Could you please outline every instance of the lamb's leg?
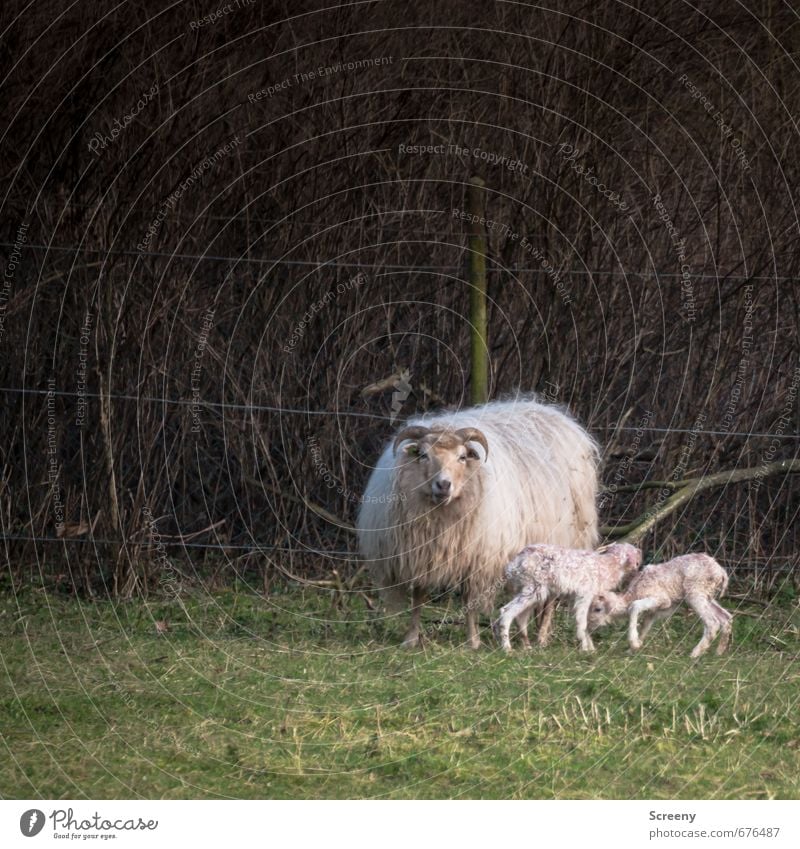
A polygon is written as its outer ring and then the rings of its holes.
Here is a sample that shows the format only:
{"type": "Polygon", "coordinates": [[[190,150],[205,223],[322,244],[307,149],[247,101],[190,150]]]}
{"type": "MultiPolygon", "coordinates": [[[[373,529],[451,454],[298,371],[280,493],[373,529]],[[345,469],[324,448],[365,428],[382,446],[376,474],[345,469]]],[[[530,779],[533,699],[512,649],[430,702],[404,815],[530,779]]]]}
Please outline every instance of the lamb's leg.
{"type": "Polygon", "coordinates": [[[732,635],[732,615],[720,605],[712,599],[711,603],[720,625],[721,635],[715,652],[719,655],[723,654],[728,648],[730,644],[732,635]]]}
{"type": "Polygon", "coordinates": [[[710,599],[706,596],[693,595],[686,598],[687,604],[691,607],[701,620],[704,628],[703,635],[700,641],[691,652],[691,658],[697,658],[707,651],[720,629],[720,622],[710,599]]]}
{"type": "Polygon", "coordinates": [[[651,611],[644,614],[641,619],[641,625],[639,629],[639,638],[642,643],[652,627],[656,622],[670,617],[676,609],[677,604],[667,609],[651,611]]]}
{"type": "Polygon", "coordinates": [[[531,610],[536,603],[536,595],[534,590],[525,589],[501,608],[499,616],[493,625],[493,630],[504,651],[511,652],[509,633],[511,622],[524,613],[531,610]]]}
{"type": "Polygon", "coordinates": [[[641,639],[638,630],[638,617],[647,612],[666,608],[671,606],[667,601],[666,605],[663,600],[655,597],[647,597],[647,598],[636,600],[630,605],[629,612],[629,625],[628,634],[630,649],[637,650],[641,648],[641,639]]]}
{"type": "Polygon", "coordinates": [[[594,645],[588,633],[588,615],[594,594],[583,596],[579,596],[575,599],[574,606],[574,610],[576,621],[577,638],[580,643],[581,651],[591,652],[595,650],[594,645]]]}
{"type": "Polygon", "coordinates": [[[413,589],[412,600],[411,622],[402,644],[406,648],[415,648],[420,644],[421,626],[421,614],[422,608],[427,599],[427,594],[425,590],[416,586],[413,589]]]}
{"type": "Polygon", "coordinates": [[[640,623],[638,627],[639,637],[640,642],[643,642],[655,621],[656,620],[656,616],[654,612],[646,612],[641,617],[640,623]]]}
{"type": "Polygon", "coordinates": [[[537,613],[537,642],[540,647],[544,647],[548,645],[552,635],[553,621],[556,604],[556,599],[549,599],[543,603],[542,607],[537,613]]]}

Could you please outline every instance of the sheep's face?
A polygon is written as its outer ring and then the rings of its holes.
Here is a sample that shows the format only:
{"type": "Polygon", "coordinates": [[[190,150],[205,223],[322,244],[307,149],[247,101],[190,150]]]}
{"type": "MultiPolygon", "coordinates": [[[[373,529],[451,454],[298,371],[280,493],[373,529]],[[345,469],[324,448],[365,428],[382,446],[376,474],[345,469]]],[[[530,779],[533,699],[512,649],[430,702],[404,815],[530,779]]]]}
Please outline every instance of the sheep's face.
{"type": "MultiPolygon", "coordinates": [[[[401,450],[405,460],[399,467],[400,484],[404,492],[434,506],[445,506],[456,501],[472,489],[470,482],[479,471],[481,464],[480,455],[472,443],[479,442],[487,448],[485,437],[473,428],[457,431],[428,431],[423,434],[416,434],[417,438],[404,444],[401,450]]],[[[399,442],[403,434],[398,437],[399,442]]]]}
{"type": "Polygon", "coordinates": [[[621,614],[622,603],[616,593],[608,592],[596,595],[593,599],[589,610],[587,622],[588,626],[590,632],[609,624],[617,617],[621,614]]]}

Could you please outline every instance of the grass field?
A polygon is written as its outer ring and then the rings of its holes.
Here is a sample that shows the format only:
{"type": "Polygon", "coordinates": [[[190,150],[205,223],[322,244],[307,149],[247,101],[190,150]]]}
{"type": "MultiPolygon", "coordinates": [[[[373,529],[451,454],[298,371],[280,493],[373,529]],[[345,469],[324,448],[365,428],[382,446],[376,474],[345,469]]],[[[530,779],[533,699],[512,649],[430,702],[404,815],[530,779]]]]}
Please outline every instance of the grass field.
{"type": "Polygon", "coordinates": [[[608,632],[591,658],[574,651],[563,613],[553,648],[503,657],[490,642],[478,653],[460,647],[464,633],[456,604],[429,609],[426,649],[413,653],[399,650],[400,621],[375,619],[359,596],[338,608],[327,593],[286,589],[263,599],[243,589],[186,598],[183,602],[82,602],[34,590],[0,596],[0,741],[0,793],[3,797],[86,798],[341,798],[345,797],[436,798],[800,798],[800,619],[796,599],[764,605],[727,601],[736,610],[732,653],[691,661],[687,654],[699,635],[697,621],[683,615],[654,630],[640,655],[628,655],[621,631],[608,632]],[[157,633],[157,620],[169,621],[167,633],[157,633]]]}

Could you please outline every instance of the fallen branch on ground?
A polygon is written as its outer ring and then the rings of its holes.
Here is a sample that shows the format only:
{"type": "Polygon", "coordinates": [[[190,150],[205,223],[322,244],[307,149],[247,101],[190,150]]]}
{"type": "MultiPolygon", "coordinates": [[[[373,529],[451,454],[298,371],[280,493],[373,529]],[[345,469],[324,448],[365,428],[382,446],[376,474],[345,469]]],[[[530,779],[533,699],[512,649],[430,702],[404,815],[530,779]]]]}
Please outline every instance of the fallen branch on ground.
{"type": "Polygon", "coordinates": [[[722,471],[702,477],[677,482],[680,487],[658,508],[649,510],[631,523],[620,526],[603,526],[600,531],[603,535],[623,542],[636,543],[661,520],[688,502],[698,493],[708,489],[748,480],[762,479],[781,472],[788,473],[800,472],[800,459],[781,460],[755,467],[722,471]]]}

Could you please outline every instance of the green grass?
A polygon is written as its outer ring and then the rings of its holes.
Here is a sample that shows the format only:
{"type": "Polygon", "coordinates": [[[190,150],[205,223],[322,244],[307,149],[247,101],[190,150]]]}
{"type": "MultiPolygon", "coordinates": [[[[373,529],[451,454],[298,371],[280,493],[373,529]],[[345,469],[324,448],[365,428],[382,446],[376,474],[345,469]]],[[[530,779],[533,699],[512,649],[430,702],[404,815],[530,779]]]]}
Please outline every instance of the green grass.
{"type": "Polygon", "coordinates": [[[263,599],[243,589],[208,596],[198,593],[182,602],[88,603],[33,590],[0,596],[0,795],[4,797],[85,798],[340,798],[344,797],[439,798],[798,798],[800,794],[800,614],[792,599],[766,608],[743,604],[734,622],[734,644],[730,655],[690,661],[688,652],[699,636],[698,622],[685,615],[654,629],[639,656],[627,653],[622,630],[607,633],[594,657],[575,652],[563,612],[553,648],[503,657],[491,643],[476,653],[460,647],[464,635],[457,606],[437,606],[428,612],[426,649],[407,653],[398,647],[402,621],[374,619],[359,596],[337,609],[327,593],[287,589],[263,599]],[[153,622],[168,619],[170,632],[158,635],[153,622]],[[441,628],[442,618],[459,620],[441,628]]]}

